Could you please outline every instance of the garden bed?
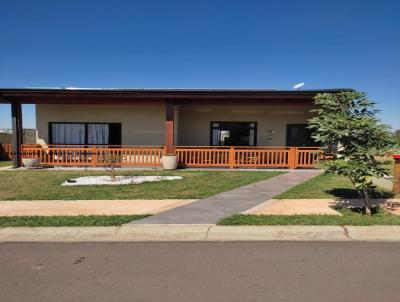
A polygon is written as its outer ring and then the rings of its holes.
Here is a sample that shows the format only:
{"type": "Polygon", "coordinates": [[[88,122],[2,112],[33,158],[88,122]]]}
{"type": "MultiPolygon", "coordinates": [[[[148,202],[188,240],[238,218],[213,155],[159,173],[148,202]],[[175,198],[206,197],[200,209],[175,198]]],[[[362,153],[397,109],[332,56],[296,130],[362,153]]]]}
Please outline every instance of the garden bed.
{"type": "Polygon", "coordinates": [[[147,182],[171,181],[174,180],[182,180],[182,176],[115,176],[115,179],[109,176],[86,176],[70,179],[68,179],[61,184],[67,186],[71,186],[94,185],[124,185],[141,184],[147,182]]]}

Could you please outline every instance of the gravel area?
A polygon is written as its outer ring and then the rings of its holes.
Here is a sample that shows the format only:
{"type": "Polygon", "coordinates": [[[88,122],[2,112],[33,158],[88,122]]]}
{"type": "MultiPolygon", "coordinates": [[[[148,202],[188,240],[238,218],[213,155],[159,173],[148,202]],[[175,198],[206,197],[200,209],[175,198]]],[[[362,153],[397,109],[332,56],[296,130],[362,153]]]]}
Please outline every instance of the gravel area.
{"type": "Polygon", "coordinates": [[[154,182],[174,180],[180,180],[183,178],[180,176],[116,176],[116,180],[112,180],[110,176],[88,176],[86,177],[82,177],[70,179],[67,180],[61,185],[66,186],[93,185],[122,185],[139,184],[147,182],[154,182]]]}

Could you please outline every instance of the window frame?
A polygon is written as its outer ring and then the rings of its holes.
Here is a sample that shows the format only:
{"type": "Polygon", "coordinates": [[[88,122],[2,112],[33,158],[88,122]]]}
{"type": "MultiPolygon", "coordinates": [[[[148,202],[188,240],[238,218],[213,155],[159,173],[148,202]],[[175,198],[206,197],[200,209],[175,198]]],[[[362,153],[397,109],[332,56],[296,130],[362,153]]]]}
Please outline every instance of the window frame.
{"type": "MultiPolygon", "coordinates": [[[[53,144],[52,125],[55,124],[83,124],[85,128],[85,141],[83,145],[97,146],[101,146],[114,145],[112,144],[88,144],[88,125],[91,124],[98,124],[105,125],[105,124],[109,125],[109,129],[110,129],[110,125],[118,125],[119,129],[119,137],[118,141],[120,141],[120,144],[113,144],[116,145],[122,145],[122,123],[106,122],[49,122],[48,125],[48,136],[49,144],[51,145],[53,144]]],[[[66,146],[72,145],[70,146],[81,146],[81,144],[56,144],[61,146],[65,145],[66,146]]],[[[110,130],[109,135],[109,139],[110,141],[111,132],[110,130]]]]}

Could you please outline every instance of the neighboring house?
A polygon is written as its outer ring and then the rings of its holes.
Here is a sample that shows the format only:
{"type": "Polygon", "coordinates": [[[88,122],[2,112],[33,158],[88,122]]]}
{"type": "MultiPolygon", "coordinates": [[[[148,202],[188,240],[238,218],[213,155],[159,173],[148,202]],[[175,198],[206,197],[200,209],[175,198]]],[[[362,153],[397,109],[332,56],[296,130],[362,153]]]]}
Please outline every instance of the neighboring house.
{"type": "MultiPolygon", "coordinates": [[[[24,129],[23,130],[23,143],[26,144],[36,144],[37,142],[37,133],[36,129],[30,129],[26,128],[24,129]]],[[[12,142],[12,129],[0,129],[0,144],[11,144],[12,142]]]]}
{"type": "Polygon", "coordinates": [[[36,119],[39,143],[43,145],[58,145],[91,146],[95,145],[154,146],[165,147],[167,154],[184,147],[198,147],[202,149],[214,150],[228,146],[245,146],[250,149],[256,147],[279,147],[285,149],[289,147],[315,147],[306,123],[311,116],[310,110],[313,106],[313,98],[317,93],[328,92],[334,93],[349,89],[293,90],[239,89],[55,89],[41,89],[0,89],[0,103],[12,103],[14,127],[17,132],[21,117],[20,103],[36,104],[36,119]]]}

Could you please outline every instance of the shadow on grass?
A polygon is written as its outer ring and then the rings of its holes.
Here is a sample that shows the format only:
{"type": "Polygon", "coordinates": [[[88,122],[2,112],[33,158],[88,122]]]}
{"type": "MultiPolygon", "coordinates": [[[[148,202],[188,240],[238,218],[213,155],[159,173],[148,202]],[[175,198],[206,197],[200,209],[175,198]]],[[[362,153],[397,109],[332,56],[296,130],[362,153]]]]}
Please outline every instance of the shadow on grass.
{"type": "MultiPolygon", "coordinates": [[[[362,198],[362,197],[359,192],[355,189],[343,188],[334,188],[336,189],[327,190],[326,192],[333,195],[337,198],[362,198]]],[[[377,191],[372,192],[372,198],[381,199],[393,198],[394,194],[392,192],[386,191],[377,190],[377,191]]]]}

